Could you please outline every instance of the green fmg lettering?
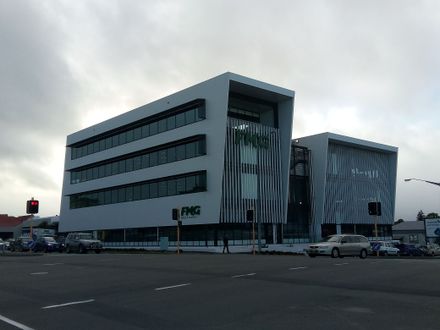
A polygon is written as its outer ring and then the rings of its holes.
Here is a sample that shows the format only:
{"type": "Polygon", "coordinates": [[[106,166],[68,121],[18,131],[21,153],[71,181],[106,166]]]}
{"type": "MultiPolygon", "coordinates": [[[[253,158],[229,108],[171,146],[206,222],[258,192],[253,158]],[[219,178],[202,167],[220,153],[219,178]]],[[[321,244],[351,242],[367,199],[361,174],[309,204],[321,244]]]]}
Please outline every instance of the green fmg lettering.
{"type": "Polygon", "coordinates": [[[188,206],[186,207],[182,207],[181,210],[181,216],[184,217],[193,217],[199,215],[200,215],[200,211],[201,207],[199,206],[188,206]]]}
{"type": "Polygon", "coordinates": [[[269,139],[268,135],[264,135],[256,133],[252,133],[241,130],[236,130],[235,133],[235,143],[238,144],[242,141],[243,141],[245,145],[249,145],[249,144],[256,148],[263,148],[268,149],[269,147],[269,139]]]}

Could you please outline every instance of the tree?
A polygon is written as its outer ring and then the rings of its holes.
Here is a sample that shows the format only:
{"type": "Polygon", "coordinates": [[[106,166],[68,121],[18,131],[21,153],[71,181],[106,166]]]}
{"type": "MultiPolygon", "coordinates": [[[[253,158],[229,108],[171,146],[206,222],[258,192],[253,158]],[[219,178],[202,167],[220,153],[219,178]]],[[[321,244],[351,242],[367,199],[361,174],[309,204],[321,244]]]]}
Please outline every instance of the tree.
{"type": "Polygon", "coordinates": [[[416,219],[418,220],[416,221],[424,221],[425,217],[424,212],[421,210],[420,210],[417,215],[416,219]]]}
{"type": "Polygon", "coordinates": [[[428,213],[425,218],[428,219],[433,219],[440,218],[440,215],[439,217],[438,213],[432,212],[430,213],[428,213]]]}
{"type": "Polygon", "coordinates": [[[404,222],[404,219],[400,219],[402,218],[399,219],[394,222],[394,225],[396,225],[400,223],[404,222]]]}

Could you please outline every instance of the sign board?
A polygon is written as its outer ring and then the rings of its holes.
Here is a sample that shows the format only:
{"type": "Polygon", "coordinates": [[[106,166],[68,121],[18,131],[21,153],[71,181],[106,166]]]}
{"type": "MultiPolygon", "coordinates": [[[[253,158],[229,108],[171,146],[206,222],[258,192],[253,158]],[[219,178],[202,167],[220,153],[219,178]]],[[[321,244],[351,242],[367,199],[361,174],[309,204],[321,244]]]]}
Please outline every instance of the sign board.
{"type": "Polygon", "coordinates": [[[437,219],[425,219],[425,223],[426,237],[429,238],[435,238],[440,237],[440,218],[435,218],[437,219]]]}
{"type": "Polygon", "coordinates": [[[180,208],[180,219],[186,219],[195,218],[201,215],[201,207],[197,205],[194,206],[185,206],[180,208]]]}

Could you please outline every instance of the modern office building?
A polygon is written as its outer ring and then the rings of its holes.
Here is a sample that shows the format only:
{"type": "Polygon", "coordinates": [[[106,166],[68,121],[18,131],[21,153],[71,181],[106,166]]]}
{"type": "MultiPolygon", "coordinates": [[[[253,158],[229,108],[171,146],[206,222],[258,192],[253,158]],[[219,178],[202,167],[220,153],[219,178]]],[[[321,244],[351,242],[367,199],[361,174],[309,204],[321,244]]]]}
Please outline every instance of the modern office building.
{"type": "Polygon", "coordinates": [[[324,133],[300,138],[293,140],[293,146],[306,147],[310,152],[311,183],[310,188],[312,194],[310,236],[314,241],[330,234],[341,233],[358,233],[372,238],[376,236],[375,226],[377,225],[377,236],[391,238],[394,220],[397,164],[397,148],[390,146],[330,133],[324,133]],[[381,215],[376,217],[368,214],[368,202],[381,202],[381,215]]]}
{"type": "Polygon", "coordinates": [[[226,73],[209,80],[75,133],[67,137],[67,142],[59,228],[61,232],[76,231],[96,231],[103,241],[126,241],[157,245],[161,237],[168,237],[171,242],[176,240],[176,222],[172,218],[172,209],[179,208],[182,225],[181,238],[184,244],[214,246],[226,235],[232,244],[250,244],[252,237],[250,223],[246,221],[246,210],[254,210],[254,217],[260,225],[263,242],[280,242],[287,215],[294,92],[289,90],[230,73],[226,73]]]}
{"type": "Polygon", "coordinates": [[[59,227],[60,232],[81,231],[93,231],[106,243],[158,246],[162,238],[167,238],[172,246],[177,240],[177,223],[172,217],[173,209],[178,209],[182,223],[179,237],[183,245],[202,246],[222,245],[222,239],[227,236],[231,245],[251,245],[253,238],[253,228],[257,227],[262,243],[305,243],[328,234],[350,232],[372,237],[375,222],[380,236],[390,236],[394,217],[397,153],[397,148],[334,134],[327,133],[291,140],[295,92],[231,73],[226,73],[68,136],[65,159],[65,167],[59,227]],[[371,201],[381,201],[383,215],[374,218],[368,214],[367,205],[371,201]],[[247,210],[252,210],[254,225],[246,220],[247,210]]]}

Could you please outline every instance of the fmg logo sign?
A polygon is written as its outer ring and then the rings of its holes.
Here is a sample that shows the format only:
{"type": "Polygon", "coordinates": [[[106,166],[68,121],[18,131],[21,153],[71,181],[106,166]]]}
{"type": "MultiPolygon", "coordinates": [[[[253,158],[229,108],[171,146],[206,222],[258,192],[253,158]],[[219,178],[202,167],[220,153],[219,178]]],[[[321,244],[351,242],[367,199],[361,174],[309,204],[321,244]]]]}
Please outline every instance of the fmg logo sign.
{"type": "Polygon", "coordinates": [[[245,145],[250,145],[256,148],[261,148],[268,149],[270,143],[269,138],[270,137],[266,134],[253,133],[242,130],[235,130],[235,143],[239,145],[241,141],[243,141],[245,145]]]}
{"type": "Polygon", "coordinates": [[[201,212],[201,207],[197,205],[195,206],[185,206],[181,208],[180,215],[181,219],[195,218],[199,216],[201,212]]]}

